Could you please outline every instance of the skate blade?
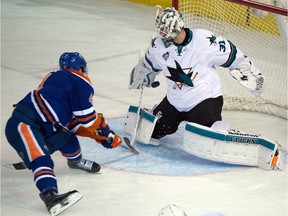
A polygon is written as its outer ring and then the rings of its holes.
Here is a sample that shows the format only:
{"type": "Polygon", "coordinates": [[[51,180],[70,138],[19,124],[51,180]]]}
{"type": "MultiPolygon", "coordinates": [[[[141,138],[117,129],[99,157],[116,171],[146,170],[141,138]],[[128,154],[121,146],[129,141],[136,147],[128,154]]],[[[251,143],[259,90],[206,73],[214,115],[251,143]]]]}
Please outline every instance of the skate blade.
{"type": "Polygon", "coordinates": [[[80,200],[83,196],[78,192],[77,192],[68,196],[67,199],[66,199],[54,206],[50,209],[51,216],[56,216],[63,212],[65,210],[73,205],[80,200]]]}

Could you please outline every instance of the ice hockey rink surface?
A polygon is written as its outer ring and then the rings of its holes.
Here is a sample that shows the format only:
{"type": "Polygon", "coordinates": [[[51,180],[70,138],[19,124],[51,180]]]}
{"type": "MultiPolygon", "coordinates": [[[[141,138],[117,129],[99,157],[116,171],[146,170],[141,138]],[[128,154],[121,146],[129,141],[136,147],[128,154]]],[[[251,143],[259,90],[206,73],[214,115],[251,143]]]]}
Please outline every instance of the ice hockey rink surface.
{"type": "MultiPolygon", "coordinates": [[[[111,128],[122,137],[127,136],[123,131],[123,124],[129,105],[138,105],[140,90],[128,90],[129,73],[137,62],[139,50],[148,47],[154,25],[155,8],[119,0],[1,0],[1,160],[10,163],[19,162],[20,159],[12,147],[7,143],[4,133],[5,123],[12,113],[13,105],[29,92],[38,86],[45,74],[58,68],[58,58],[64,51],[78,51],[84,56],[88,63],[90,77],[95,90],[94,107],[105,115],[111,128]]],[[[160,209],[171,203],[177,204],[190,216],[198,216],[207,212],[219,212],[226,216],[287,216],[287,157],[285,157],[284,171],[265,171],[258,168],[217,163],[195,157],[182,151],[183,124],[177,133],[164,138],[159,147],[146,146],[136,143],[136,147],[141,154],[135,155],[126,149],[124,144],[118,148],[109,150],[88,139],[80,138],[84,157],[98,162],[102,167],[101,174],[91,174],[69,169],[64,158],[58,152],[52,155],[60,193],[76,189],[83,195],[83,199],[60,215],[66,216],[157,216],[160,209]]],[[[14,171],[1,166],[1,216],[44,216],[49,214],[39,196],[30,170],[14,171]]],[[[287,150],[287,120],[270,115],[241,111],[223,111],[223,118],[234,129],[258,134],[281,143],[287,150]]],[[[161,84],[158,88],[144,90],[142,105],[150,109],[164,97],[166,84],[162,77],[157,77],[161,84]]]]}

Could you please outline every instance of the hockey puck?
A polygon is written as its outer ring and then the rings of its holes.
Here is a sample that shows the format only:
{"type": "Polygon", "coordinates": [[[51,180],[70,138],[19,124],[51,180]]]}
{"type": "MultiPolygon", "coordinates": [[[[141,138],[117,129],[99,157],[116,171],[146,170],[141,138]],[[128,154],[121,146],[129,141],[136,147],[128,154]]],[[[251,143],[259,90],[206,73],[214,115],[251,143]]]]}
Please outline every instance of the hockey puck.
{"type": "Polygon", "coordinates": [[[159,86],[160,84],[160,82],[158,81],[156,81],[152,83],[151,86],[153,88],[155,88],[159,86]]]}

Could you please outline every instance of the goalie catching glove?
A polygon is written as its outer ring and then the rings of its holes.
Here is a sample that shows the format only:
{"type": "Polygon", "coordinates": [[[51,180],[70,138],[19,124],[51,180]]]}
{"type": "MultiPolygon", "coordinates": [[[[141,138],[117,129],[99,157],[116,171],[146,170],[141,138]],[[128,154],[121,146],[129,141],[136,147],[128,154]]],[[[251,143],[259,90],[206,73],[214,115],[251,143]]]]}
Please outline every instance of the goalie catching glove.
{"type": "Polygon", "coordinates": [[[139,89],[144,85],[147,87],[151,87],[153,82],[154,82],[156,75],[156,73],[152,71],[151,71],[145,66],[143,62],[143,58],[140,58],[139,62],[138,63],[133,69],[130,74],[130,78],[129,89],[139,89]]]}
{"type": "Polygon", "coordinates": [[[113,132],[115,131],[110,130],[105,118],[104,117],[101,113],[98,113],[98,118],[101,118],[101,122],[98,129],[94,132],[95,134],[95,141],[103,145],[104,147],[109,148],[114,148],[119,146],[120,144],[121,146],[122,141],[120,137],[113,132]]]}
{"type": "Polygon", "coordinates": [[[252,93],[257,96],[260,96],[263,91],[264,85],[264,77],[261,73],[259,69],[257,68],[256,67],[252,61],[247,58],[249,57],[245,57],[237,66],[235,69],[231,70],[230,71],[231,76],[237,80],[238,82],[252,93]]]}

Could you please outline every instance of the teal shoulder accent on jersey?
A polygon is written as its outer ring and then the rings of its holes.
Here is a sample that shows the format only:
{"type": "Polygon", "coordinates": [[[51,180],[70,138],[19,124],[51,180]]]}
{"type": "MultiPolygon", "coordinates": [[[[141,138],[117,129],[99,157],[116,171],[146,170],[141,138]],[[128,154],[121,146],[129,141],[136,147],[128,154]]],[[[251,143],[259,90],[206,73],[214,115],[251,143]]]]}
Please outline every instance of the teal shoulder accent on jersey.
{"type": "Polygon", "coordinates": [[[230,67],[232,63],[233,63],[236,58],[237,50],[236,46],[231,42],[228,40],[230,47],[231,51],[228,59],[225,63],[220,66],[225,67],[230,67]]]}
{"type": "Polygon", "coordinates": [[[156,72],[156,73],[161,71],[161,70],[154,67],[152,62],[148,57],[146,52],[145,57],[146,62],[150,65],[150,66],[153,71],[156,72]]]}

